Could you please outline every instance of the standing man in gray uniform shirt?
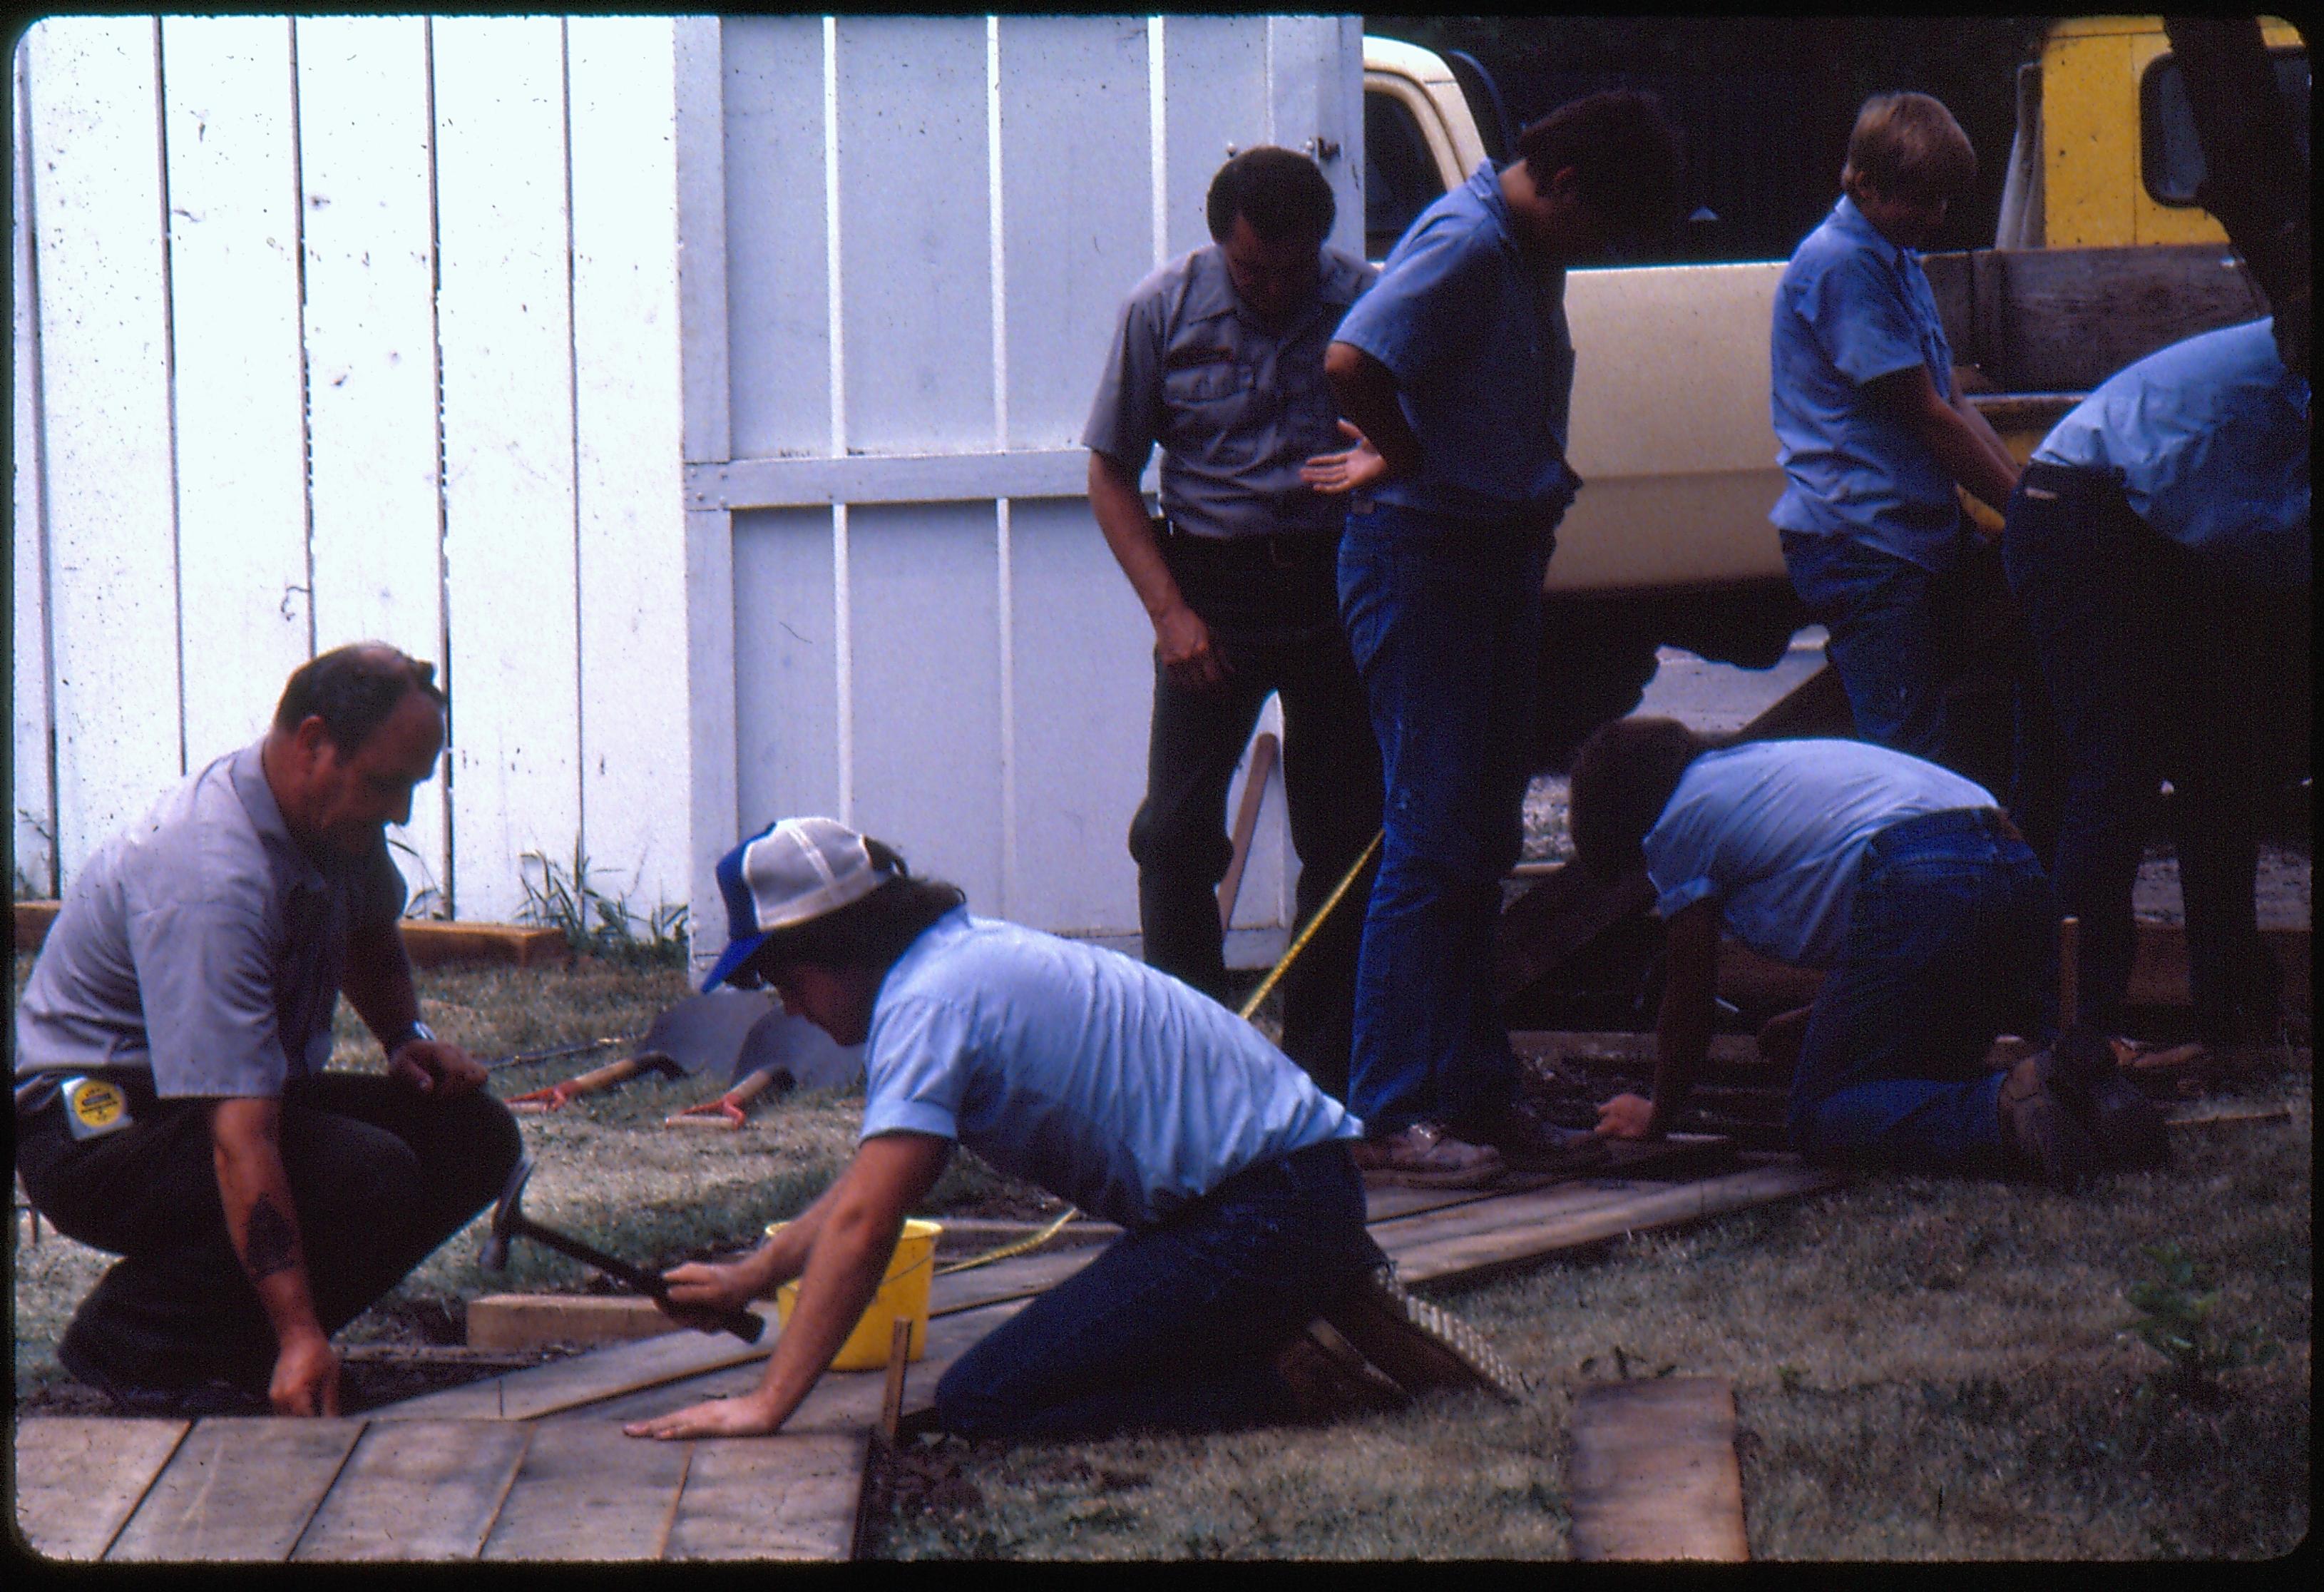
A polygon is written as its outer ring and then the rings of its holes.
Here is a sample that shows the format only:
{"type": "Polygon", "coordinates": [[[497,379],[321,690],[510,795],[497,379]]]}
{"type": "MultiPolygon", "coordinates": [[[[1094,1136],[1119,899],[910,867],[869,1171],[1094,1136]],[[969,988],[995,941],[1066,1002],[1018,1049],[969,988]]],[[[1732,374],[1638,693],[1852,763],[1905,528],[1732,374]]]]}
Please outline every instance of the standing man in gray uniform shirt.
{"type": "Polygon", "coordinates": [[[16,1012],[16,1166],[34,1207],[70,1237],[122,1256],[83,1301],[58,1347],[65,1369],[134,1412],[337,1414],[339,1362],[329,1337],[494,1199],[521,1151],[514,1120],[481,1086],[483,1068],[423,1024],[397,924],[405,888],[385,849],[384,824],[408,822],[413,789],[432,774],[445,740],[445,701],[430,666],[376,643],[325,653],[292,673],[263,738],[211,763],[95,852],[76,874],[16,1012]],[[326,1072],[341,988],[387,1052],[386,1076],[326,1072]]]}
{"type": "MultiPolygon", "coordinates": [[[[1266,698],[1279,695],[1285,721],[1285,791],[1300,870],[1296,909],[1305,924],[1361,854],[1380,823],[1380,767],[1364,697],[1338,616],[1335,562],[1344,509],[1301,483],[1302,463],[1341,441],[1323,356],[1341,317],[1376,275],[1364,262],[1323,246],[1337,210],[1330,183],[1310,159],[1268,145],[1238,153],[1215,174],[1206,199],[1213,243],[1170,262],[1139,282],[1126,301],[1084,435],[1094,517],[1155,625],[1156,662],[1147,793],[1130,828],[1146,961],[1220,1000],[1226,995],[1222,930],[1215,892],[1232,856],[1224,826],[1226,791],[1266,698]],[[1161,443],[1160,518],[1149,520],[1137,483],[1154,444],[1161,443]]],[[[1284,1049],[1331,1094],[1345,1094],[1364,882],[1285,977],[1284,1049]]]]}

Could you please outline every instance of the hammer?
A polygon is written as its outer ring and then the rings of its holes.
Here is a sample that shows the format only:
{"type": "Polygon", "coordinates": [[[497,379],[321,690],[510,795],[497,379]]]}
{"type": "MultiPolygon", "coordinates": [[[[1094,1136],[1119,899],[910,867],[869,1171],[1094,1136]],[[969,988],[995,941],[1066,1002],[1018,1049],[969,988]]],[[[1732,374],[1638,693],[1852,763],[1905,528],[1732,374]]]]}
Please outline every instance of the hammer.
{"type": "MultiPolygon", "coordinates": [[[[493,1213],[491,1233],[479,1261],[488,1270],[505,1270],[511,1239],[520,1236],[529,1238],[592,1266],[668,1306],[669,1286],[659,1274],[630,1264],[530,1220],[521,1212],[521,1195],[534,1168],[530,1157],[520,1158],[504,1186],[493,1213]]],[[[753,1345],[762,1336],[764,1322],[760,1316],[744,1309],[714,1312],[682,1305],[672,1308],[713,1320],[717,1327],[753,1345]]]]}

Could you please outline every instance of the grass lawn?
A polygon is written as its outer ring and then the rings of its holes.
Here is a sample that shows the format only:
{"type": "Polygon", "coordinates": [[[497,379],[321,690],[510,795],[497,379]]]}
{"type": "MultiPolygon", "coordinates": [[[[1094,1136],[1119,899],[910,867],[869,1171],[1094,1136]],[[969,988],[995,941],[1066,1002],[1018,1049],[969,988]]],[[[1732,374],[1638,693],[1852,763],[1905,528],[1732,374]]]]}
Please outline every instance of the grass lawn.
{"type": "MultiPolygon", "coordinates": [[[[896,1558],[1563,1557],[1568,1550],[1564,1446],[1573,1391],[1594,1380],[1673,1373],[1725,1376],[1736,1388],[1747,1518],[1755,1558],[1812,1559],[2264,1557],[2288,1552],[2307,1533],[2310,1485],[2311,1076],[2305,1051],[2236,1104],[2288,1106],[2288,1117],[2173,1130],[2181,1159],[2172,1171],[2112,1179],[2082,1199],[1980,1182],[1888,1177],[1676,1234],[1644,1236],[1453,1297],[1534,1386],[1522,1407],[1444,1395],[1406,1412],[1323,1429],[998,1449],[927,1439],[880,1478],[871,1525],[875,1550],[896,1558]],[[2218,1293],[2197,1342],[2210,1358],[2174,1385],[2163,1355],[2129,1333],[2139,1284],[2155,1309],[2218,1293]],[[2151,1254],[2172,1244],[2190,1274],[2151,1254]]],[[[663,1130],[663,1115],[716,1092],[715,1081],[642,1079],[524,1125],[538,1166],[527,1210],[622,1254],[666,1262],[738,1245],[814,1197],[851,1150],[857,1101],[829,1093],[766,1104],[740,1134],[663,1130]]],[[[680,975],[586,962],[573,971],[422,973],[427,1019],[482,1057],[640,1031],[686,988],[680,975]]],[[[477,1271],[478,1226],[442,1249],[342,1338],[459,1340],[462,1300],[489,1291],[592,1287],[582,1267],[521,1244],[506,1275],[477,1271]]],[[[57,1387],[54,1337],[107,1259],[49,1232],[31,1246],[13,1224],[15,1388],[21,1404],[57,1387]]],[[[934,1193],[932,1211],[1031,1217],[1061,1208],[962,1154],[934,1193]]],[[[494,1089],[513,1094],[593,1065],[585,1056],[496,1073],[494,1089]]],[[[341,1065],[377,1066],[375,1051],[343,1014],[341,1065]]]]}

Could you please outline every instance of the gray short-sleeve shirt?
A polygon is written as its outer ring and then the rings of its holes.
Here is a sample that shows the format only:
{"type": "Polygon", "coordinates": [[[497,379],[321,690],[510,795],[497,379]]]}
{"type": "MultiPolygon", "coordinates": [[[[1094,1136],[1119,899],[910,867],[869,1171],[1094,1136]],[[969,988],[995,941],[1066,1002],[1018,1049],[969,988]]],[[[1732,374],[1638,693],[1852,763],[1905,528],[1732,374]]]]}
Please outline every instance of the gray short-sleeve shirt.
{"type": "Polygon", "coordinates": [[[1373,266],[1329,248],[1321,251],[1317,292],[1277,330],[1266,329],[1242,306],[1216,244],[1192,251],[1157,270],[1132,290],[1122,308],[1082,442],[1117,462],[1135,478],[1157,442],[1164,449],[1159,494],[1163,514],[1191,534],[1212,537],[1336,532],[1344,515],[1342,501],[1316,494],[1299,481],[1299,467],[1309,458],[1345,447],[1323,370],[1324,353],[1342,317],[1378,275],[1373,266]]]}
{"type": "Polygon", "coordinates": [[[262,771],[260,742],[214,761],[94,852],[76,876],[29,978],[16,1017],[16,1074],[105,1067],[150,1069],[160,1097],[279,1097],[287,1080],[322,1070],[332,1051],[331,1022],[352,933],[393,925],[402,908],[405,886],[383,842],[362,857],[315,859],[292,838],[262,771]]]}

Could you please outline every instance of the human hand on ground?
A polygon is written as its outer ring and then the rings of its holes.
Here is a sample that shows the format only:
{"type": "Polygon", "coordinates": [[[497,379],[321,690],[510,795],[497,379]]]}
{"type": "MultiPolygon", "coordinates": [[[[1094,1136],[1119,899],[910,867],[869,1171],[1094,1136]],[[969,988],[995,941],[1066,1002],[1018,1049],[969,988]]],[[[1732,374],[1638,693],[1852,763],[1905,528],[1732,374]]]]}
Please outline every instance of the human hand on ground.
{"type": "Polygon", "coordinates": [[[746,1436],[772,1434],[780,1424],[771,1418],[755,1393],[727,1398],[709,1400],[664,1415],[623,1424],[624,1435],[661,1439],[703,1436],[746,1436]]]}
{"type": "Polygon", "coordinates": [[[1626,1093],[1611,1098],[1599,1106],[1599,1122],[1594,1131],[1600,1136],[1628,1140],[1645,1140],[1655,1136],[1651,1131],[1653,1108],[1651,1101],[1637,1094],[1626,1093]]]}
{"type": "Polygon", "coordinates": [[[1319,493],[1334,495],[1348,493],[1380,479],[1388,474],[1388,463],[1357,426],[1343,419],[1338,422],[1339,431],[1354,441],[1354,446],[1342,452],[1314,456],[1301,467],[1301,481],[1319,493]]]}
{"type": "Polygon", "coordinates": [[[337,1416],[339,1412],[339,1358],[327,1338],[318,1334],[297,1336],[280,1348],[271,1380],[269,1396],[276,1413],[288,1416],[337,1416]]]}

